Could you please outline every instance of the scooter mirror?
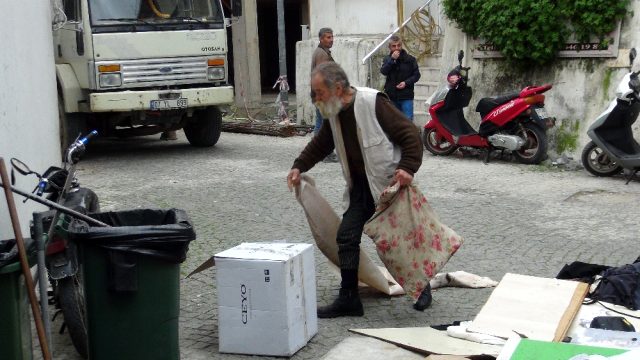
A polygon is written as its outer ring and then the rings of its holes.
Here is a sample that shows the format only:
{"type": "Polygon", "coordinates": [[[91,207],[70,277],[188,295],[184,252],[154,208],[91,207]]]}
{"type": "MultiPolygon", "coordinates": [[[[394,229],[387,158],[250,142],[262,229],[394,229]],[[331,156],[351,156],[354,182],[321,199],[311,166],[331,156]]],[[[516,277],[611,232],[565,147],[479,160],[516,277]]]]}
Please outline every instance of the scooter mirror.
{"type": "Polygon", "coordinates": [[[629,53],[630,65],[631,66],[632,66],[637,55],[636,49],[634,48],[632,48],[629,53]]]}
{"type": "Polygon", "coordinates": [[[21,174],[27,176],[25,175],[29,175],[33,173],[27,165],[21,161],[15,158],[10,158],[10,162],[13,168],[21,174]]]}
{"type": "Polygon", "coordinates": [[[464,51],[462,50],[460,50],[458,54],[458,60],[461,65],[462,62],[463,57],[464,59],[464,51]]]}

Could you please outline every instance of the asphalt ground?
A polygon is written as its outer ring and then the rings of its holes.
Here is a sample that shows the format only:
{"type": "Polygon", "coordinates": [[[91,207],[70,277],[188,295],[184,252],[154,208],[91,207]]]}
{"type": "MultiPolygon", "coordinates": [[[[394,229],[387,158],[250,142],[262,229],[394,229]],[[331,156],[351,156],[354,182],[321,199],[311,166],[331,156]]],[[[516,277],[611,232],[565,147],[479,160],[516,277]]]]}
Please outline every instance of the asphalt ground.
{"type": "MultiPolygon", "coordinates": [[[[553,278],[564,264],[577,261],[617,266],[631,262],[638,257],[640,182],[634,181],[625,186],[623,177],[597,178],[582,170],[565,170],[550,165],[528,166],[500,158],[485,165],[477,156],[435,157],[426,152],[423,164],[415,179],[442,220],[465,238],[465,243],[442,271],[463,270],[499,281],[507,272],[553,278]]],[[[211,148],[193,148],[179,131],[178,141],[160,141],[157,136],[128,140],[101,140],[91,145],[79,167],[78,178],[83,185],[92,188],[99,195],[102,211],[141,208],[184,208],[193,222],[198,238],[191,243],[187,259],[180,267],[183,277],[216,253],[242,243],[278,240],[314,243],[302,209],[287,188],[285,178],[294,159],[310,137],[279,138],[264,136],[223,133],[218,144],[211,148]]],[[[349,328],[409,327],[452,323],[456,320],[472,320],[491,293],[491,289],[444,288],[434,291],[434,304],[424,312],[413,311],[409,297],[389,297],[369,289],[360,290],[366,314],[362,317],[319,320],[319,333],[291,359],[318,359],[350,334],[349,328]]],[[[251,356],[218,353],[217,298],[214,267],[180,282],[180,350],[182,359],[247,359],[251,356]]],[[[344,182],[338,163],[320,163],[309,172],[316,180],[319,190],[339,213],[344,182]]],[[[330,302],[338,293],[339,277],[328,269],[326,260],[316,248],[317,301],[321,305],[330,302]]],[[[59,316],[54,322],[53,349],[55,359],[79,359],[66,333],[57,334],[62,321],[59,316]]],[[[362,249],[378,261],[372,242],[364,236],[362,249]]],[[[41,359],[35,344],[34,358],[41,359]]]]}

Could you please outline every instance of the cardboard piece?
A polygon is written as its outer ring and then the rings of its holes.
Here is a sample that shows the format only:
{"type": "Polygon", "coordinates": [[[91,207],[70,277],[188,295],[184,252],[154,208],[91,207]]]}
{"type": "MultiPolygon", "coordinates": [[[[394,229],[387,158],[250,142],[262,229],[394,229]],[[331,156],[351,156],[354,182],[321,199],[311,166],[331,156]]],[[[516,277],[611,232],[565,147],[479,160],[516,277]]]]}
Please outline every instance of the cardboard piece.
{"type": "Polygon", "coordinates": [[[313,247],[309,244],[265,243],[245,243],[215,255],[218,303],[219,352],[280,356],[290,356],[304,346],[318,331],[316,300],[316,289],[313,247]]]}
{"type": "Polygon", "coordinates": [[[561,341],[564,337],[584,298],[588,289],[587,284],[573,281],[543,278],[530,276],[507,273],[491,295],[468,329],[471,331],[501,337],[506,339],[515,334],[520,334],[532,339],[547,341],[561,341]]]}
{"type": "Polygon", "coordinates": [[[439,331],[429,327],[415,327],[411,328],[392,328],[370,329],[350,329],[350,331],[389,342],[408,349],[426,354],[455,355],[467,356],[484,355],[497,356],[500,352],[503,346],[482,344],[460,339],[449,337],[445,331],[439,331]]]}
{"type": "Polygon", "coordinates": [[[627,350],[601,347],[597,347],[564,343],[543,341],[528,339],[524,339],[514,336],[507,341],[503,350],[496,360],[568,360],[579,354],[609,356],[621,354],[627,352],[627,350]]]}
{"type": "Polygon", "coordinates": [[[356,336],[350,336],[343,340],[320,359],[323,360],[365,359],[370,360],[423,360],[424,356],[399,347],[393,344],[370,337],[354,335],[356,336]]]}

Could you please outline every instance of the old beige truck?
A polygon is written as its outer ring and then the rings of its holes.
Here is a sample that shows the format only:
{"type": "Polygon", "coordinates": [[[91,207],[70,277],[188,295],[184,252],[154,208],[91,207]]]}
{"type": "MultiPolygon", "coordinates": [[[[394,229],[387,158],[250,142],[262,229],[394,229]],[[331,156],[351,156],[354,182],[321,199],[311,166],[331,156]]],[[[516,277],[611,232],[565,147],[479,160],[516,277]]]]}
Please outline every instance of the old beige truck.
{"type": "Polygon", "coordinates": [[[69,144],[81,132],[96,128],[101,135],[123,137],[156,134],[166,131],[182,129],[191,145],[203,147],[215,145],[220,136],[222,119],[221,106],[233,103],[233,87],[228,85],[228,73],[226,24],[220,0],[56,0],[53,12],[53,35],[62,141],[63,145],[69,144]]]}

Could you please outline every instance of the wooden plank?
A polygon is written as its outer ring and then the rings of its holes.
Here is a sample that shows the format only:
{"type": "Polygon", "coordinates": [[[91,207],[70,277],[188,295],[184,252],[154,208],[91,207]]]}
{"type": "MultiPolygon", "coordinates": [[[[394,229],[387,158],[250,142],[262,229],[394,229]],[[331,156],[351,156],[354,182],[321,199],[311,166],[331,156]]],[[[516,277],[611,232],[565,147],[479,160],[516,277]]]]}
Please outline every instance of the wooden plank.
{"type": "Polygon", "coordinates": [[[587,293],[582,283],[573,281],[535,277],[508,273],[504,277],[469,327],[469,331],[477,332],[505,338],[518,334],[537,340],[552,341],[558,338],[562,339],[579,308],[579,304],[587,293]]]}
{"type": "Polygon", "coordinates": [[[561,319],[555,334],[553,341],[558,342],[562,341],[565,337],[574,319],[578,312],[589,289],[589,285],[585,283],[578,283],[578,284],[568,307],[561,319]]]}

